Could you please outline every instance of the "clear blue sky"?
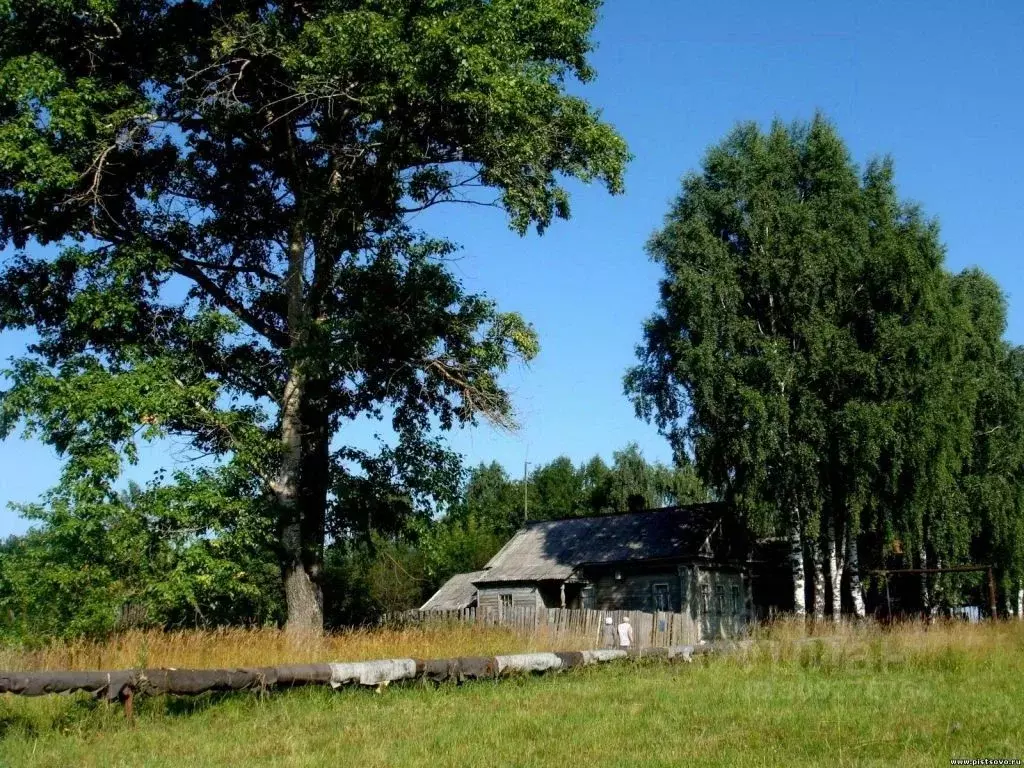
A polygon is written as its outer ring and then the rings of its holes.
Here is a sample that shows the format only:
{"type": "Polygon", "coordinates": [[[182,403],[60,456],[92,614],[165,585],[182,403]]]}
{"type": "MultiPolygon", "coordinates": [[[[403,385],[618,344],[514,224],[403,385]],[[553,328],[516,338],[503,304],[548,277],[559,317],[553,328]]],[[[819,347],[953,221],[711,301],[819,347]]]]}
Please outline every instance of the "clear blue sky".
{"type": "MultiPolygon", "coordinates": [[[[464,253],[456,268],[469,288],[491,294],[503,309],[520,311],[537,326],[543,349],[529,369],[514,370],[508,377],[523,427],[516,435],[498,434],[486,427],[455,433],[451,443],[472,463],[497,459],[516,474],[526,459],[535,464],[565,454],[578,461],[597,453],[605,455],[636,440],[649,458],[667,460],[668,447],[652,428],[637,421],[622,392],[621,377],[632,361],[643,318],[653,310],[659,273],[644,254],[644,243],[661,222],[685,172],[698,167],[704,151],[741,120],[808,119],[818,108],[835,122],[859,163],[886,152],[894,157],[900,192],[940,220],[951,270],[977,264],[998,280],[1010,298],[1009,339],[1024,343],[1024,216],[1024,3],[944,0],[865,1],[855,3],[634,0],[608,0],[597,33],[597,81],[582,91],[625,136],[634,155],[624,196],[612,198],[598,188],[573,187],[573,220],[555,224],[543,237],[513,235],[498,212],[473,208],[448,208],[416,222],[463,244],[464,253]]],[[[0,444],[0,503],[32,500],[56,481],[59,464],[49,448],[13,439],[0,444]]],[[[158,465],[181,461],[181,447],[158,445],[147,448],[131,476],[146,480],[158,465]]],[[[21,352],[26,337],[0,336],[0,360],[21,352]]],[[[24,529],[26,523],[0,509],[0,535],[24,529]]]]}

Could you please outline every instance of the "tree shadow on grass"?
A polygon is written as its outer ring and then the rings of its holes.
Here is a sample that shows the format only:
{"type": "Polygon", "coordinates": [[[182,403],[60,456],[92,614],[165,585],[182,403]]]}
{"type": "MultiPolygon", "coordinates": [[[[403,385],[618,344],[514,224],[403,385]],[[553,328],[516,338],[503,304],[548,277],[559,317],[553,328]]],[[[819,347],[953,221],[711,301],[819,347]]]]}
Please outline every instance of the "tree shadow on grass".
{"type": "Polygon", "coordinates": [[[146,711],[170,717],[188,717],[200,715],[216,707],[231,706],[249,708],[295,695],[316,695],[316,691],[322,692],[326,689],[322,686],[308,685],[272,689],[210,692],[192,696],[183,696],[164,695],[147,701],[146,711]]]}
{"type": "Polygon", "coordinates": [[[202,714],[213,708],[228,704],[240,705],[244,706],[258,703],[261,699],[261,694],[256,691],[226,691],[205,693],[194,696],[179,696],[167,695],[154,699],[152,703],[158,705],[153,709],[154,713],[171,717],[190,717],[202,714]]]}
{"type": "Polygon", "coordinates": [[[7,701],[0,700],[0,741],[10,737],[21,736],[28,738],[37,738],[52,732],[70,732],[85,727],[98,729],[113,716],[120,714],[120,707],[84,694],[73,694],[35,699],[10,697],[7,701]]]}

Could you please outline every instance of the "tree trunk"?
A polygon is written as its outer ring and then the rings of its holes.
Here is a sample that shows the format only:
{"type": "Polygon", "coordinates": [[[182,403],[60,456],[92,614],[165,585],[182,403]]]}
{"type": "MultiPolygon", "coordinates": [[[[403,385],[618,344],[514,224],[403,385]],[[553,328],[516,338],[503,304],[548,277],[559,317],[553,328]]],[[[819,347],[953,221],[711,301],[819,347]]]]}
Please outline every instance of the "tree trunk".
{"type": "Polygon", "coordinates": [[[306,371],[309,365],[301,357],[306,338],[305,296],[303,272],[306,250],[306,240],[301,228],[301,221],[297,221],[289,241],[286,283],[289,346],[298,354],[293,360],[280,407],[282,456],[278,474],[273,489],[279,511],[283,584],[287,609],[287,630],[294,633],[323,632],[323,600],[319,581],[323,543],[323,520],[326,491],[318,509],[316,494],[310,487],[309,480],[316,477],[318,425],[306,424],[307,408],[311,393],[306,371]]]}
{"type": "MultiPolygon", "coordinates": [[[[927,573],[920,573],[920,597],[922,614],[924,618],[930,618],[931,612],[930,608],[931,604],[928,575],[927,573]]],[[[928,560],[926,546],[923,543],[919,545],[919,567],[922,569],[928,569],[928,560]]]]}
{"type": "Polygon", "coordinates": [[[1016,615],[1018,619],[1024,619],[1024,581],[1019,581],[1018,584],[1016,615]]]}
{"type": "Polygon", "coordinates": [[[827,548],[829,586],[830,608],[833,622],[840,622],[842,610],[841,599],[841,579],[842,567],[839,561],[837,539],[834,533],[830,532],[827,548]]]}
{"type": "Polygon", "coordinates": [[[798,507],[794,506],[790,526],[790,551],[789,555],[793,578],[794,614],[801,617],[806,616],[805,577],[803,547],[799,511],[798,507]]]}
{"type": "Polygon", "coordinates": [[[826,600],[825,590],[826,574],[826,567],[822,544],[819,537],[811,537],[812,572],[813,586],[813,614],[814,620],[819,622],[824,620],[826,600]]]}
{"type": "Polygon", "coordinates": [[[302,485],[302,471],[305,458],[301,402],[304,394],[304,381],[301,374],[294,373],[286,386],[281,418],[284,453],[275,489],[281,520],[282,573],[287,610],[287,631],[296,633],[321,632],[323,628],[322,591],[316,579],[319,574],[319,546],[308,540],[309,522],[302,485]]]}
{"type": "Polygon", "coordinates": [[[864,618],[866,613],[859,567],[859,550],[856,531],[851,529],[848,533],[846,539],[846,566],[849,572],[849,586],[854,615],[858,618],[864,618]]]}

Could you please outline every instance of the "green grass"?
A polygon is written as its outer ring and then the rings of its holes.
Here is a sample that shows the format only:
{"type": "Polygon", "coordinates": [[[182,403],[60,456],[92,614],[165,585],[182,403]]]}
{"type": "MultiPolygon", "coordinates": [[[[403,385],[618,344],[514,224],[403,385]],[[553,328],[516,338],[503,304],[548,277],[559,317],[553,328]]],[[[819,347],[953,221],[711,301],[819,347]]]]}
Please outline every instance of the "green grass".
{"type": "Polygon", "coordinates": [[[762,640],[748,653],[687,664],[633,663],[587,668],[548,676],[435,687],[419,683],[382,691],[311,689],[277,693],[261,699],[253,695],[143,700],[134,725],[126,724],[118,706],[93,703],[77,696],[29,700],[0,697],[0,765],[110,766],[273,765],[298,766],[552,766],[568,768],[596,765],[883,765],[946,766],[951,757],[1024,757],[1024,630],[1004,627],[988,635],[947,630],[918,641],[908,635],[890,638],[876,632],[854,641],[794,643],[790,640],[762,640]]]}

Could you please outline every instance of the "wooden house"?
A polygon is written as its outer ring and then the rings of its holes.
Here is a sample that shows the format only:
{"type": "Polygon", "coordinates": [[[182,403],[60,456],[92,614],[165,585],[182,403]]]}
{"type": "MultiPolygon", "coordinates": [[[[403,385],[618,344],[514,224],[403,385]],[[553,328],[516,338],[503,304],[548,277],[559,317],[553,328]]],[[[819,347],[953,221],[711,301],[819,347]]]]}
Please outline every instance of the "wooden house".
{"type": "Polygon", "coordinates": [[[721,636],[739,631],[754,614],[744,536],[723,504],[702,504],[625,513],[530,522],[518,531],[481,571],[455,576],[424,605],[423,610],[456,610],[476,605],[478,613],[495,615],[546,608],[581,608],[602,610],[686,613],[703,628],[703,636],[721,636]]]}

